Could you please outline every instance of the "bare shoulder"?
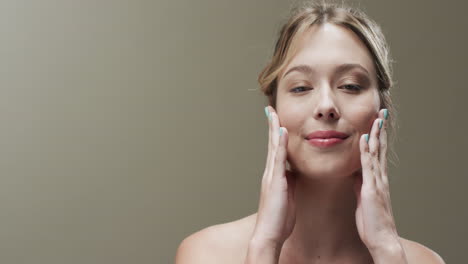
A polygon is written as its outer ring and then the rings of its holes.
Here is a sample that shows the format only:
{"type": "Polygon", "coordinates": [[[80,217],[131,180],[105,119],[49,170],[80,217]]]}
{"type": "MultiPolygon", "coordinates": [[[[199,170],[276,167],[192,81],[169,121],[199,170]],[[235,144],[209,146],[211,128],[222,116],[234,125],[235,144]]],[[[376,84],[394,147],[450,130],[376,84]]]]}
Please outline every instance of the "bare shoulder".
{"type": "Polygon", "coordinates": [[[224,263],[228,264],[233,263],[242,263],[245,257],[249,240],[255,224],[256,213],[231,222],[210,226],[194,233],[184,239],[180,244],[176,252],[175,261],[176,264],[197,264],[224,263]]]}
{"type": "Polygon", "coordinates": [[[425,263],[428,264],[445,264],[444,260],[442,259],[440,255],[433,250],[417,242],[413,241],[400,237],[400,240],[403,246],[408,259],[408,263],[411,264],[425,263]]]}

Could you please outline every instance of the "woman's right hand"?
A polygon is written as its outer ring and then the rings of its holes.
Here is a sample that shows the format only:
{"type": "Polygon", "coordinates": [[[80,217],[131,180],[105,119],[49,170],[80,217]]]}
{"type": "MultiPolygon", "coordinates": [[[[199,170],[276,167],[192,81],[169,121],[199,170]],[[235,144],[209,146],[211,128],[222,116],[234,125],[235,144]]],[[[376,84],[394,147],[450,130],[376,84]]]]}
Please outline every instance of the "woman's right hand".
{"type": "Polygon", "coordinates": [[[294,176],[290,171],[286,170],[288,135],[286,128],[281,127],[282,132],[280,134],[280,126],[278,116],[273,107],[269,106],[265,110],[269,120],[269,139],[267,160],[265,169],[262,180],[259,206],[258,210],[256,223],[252,238],[256,242],[283,246],[282,245],[292,232],[295,224],[296,215],[294,198],[295,180],[294,176]]]}

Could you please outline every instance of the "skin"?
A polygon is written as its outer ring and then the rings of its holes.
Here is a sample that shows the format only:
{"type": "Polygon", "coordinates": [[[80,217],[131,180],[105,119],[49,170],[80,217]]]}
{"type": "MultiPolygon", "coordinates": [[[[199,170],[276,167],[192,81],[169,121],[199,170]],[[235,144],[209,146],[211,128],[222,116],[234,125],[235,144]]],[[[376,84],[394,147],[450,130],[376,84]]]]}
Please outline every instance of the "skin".
{"type": "Polygon", "coordinates": [[[258,212],[240,220],[203,229],[185,239],[179,247],[176,256],[176,264],[213,263],[317,263],[414,263],[441,264],[445,263],[439,255],[425,246],[398,236],[391,207],[387,173],[386,153],[387,149],[386,121],[379,102],[375,69],[370,55],[363,43],[351,31],[335,25],[325,24],[321,26],[314,26],[300,37],[300,50],[280,74],[276,109],[268,105],[269,125],[268,155],[262,185],[258,212]],[[310,145],[305,139],[306,135],[317,130],[337,130],[350,135],[345,141],[333,147],[322,149],[310,145]],[[360,64],[367,72],[357,69],[335,74],[336,67],[344,63],[360,64]],[[313,74],[294,72],[284,76],[292,67],[304,64],[315,69],[313,74]],[[363,90],[355,90],[348,84],[361,85],[363,90]],[[286,160],[291,164],[291,171],[285,169],[286,160]],[[291,89],[302,86],[306,88],[296,89],[294,94],[291,89]],[[284,130],[281,137],[279,131],[281,126],[284,130]],[[364,137],[369,133],[369,141],[364,137]]]}
{"type": "MultiPolygon", "coordinates": [[[[364,229],[362,225],[362,235],[357,228],[356,220],[357,188],[361,189],[358,183],[361,178],[361,155],[360,144],[364,135],[369,132],[379,116],[380,102],[377,87],[376,73],[371,55],[363,43],[351,32],[341,27],[329,23],[319,26],[314,26],[307,32],[301,36],[298,53],[279,75],[276,113],[279,124],[287,130],[287,160],[291,166],[296,187],[294,200],[296,216],[294,230],[285,242],[281,252],[280,262],[296,261],[300,262],[312,259],[319,259],[327,263],[338,262],[342,260],[358,259],[364,263],[372,263],[372,253],[363,241],[364,229]],[[319,148],[311,145],[304,139],[307,135],[318,130],[336,130],[350,135],[343,143],[327,148],[319,148]],[[364,69],[356,67],[337,74],[337,66],[345,63],[361,65],[364,69]],[[294,71],[284,74],[297,65],[306,65],[314,70],[310,72],[294,71]]],[[[388,230],[388,234],[378,235],[386,241],[391,241],[390,235],[396,234],[392,216],[386,224],[375,224],[388,230]]],[[[371,217],[378,217],[386,213],[379,210],[371,217]]],[[[360,224],[363,220],[363,210],[359,208],[360,224]]],[[[270,112],[276,112],[270,105],[270,112]]]]}
{"type": "Polygon", "coordinates": [[[341,180],[344,175],[349,175],[361,167],[360,161],[359,140],[361,135],[369,132],[380,108],[380,103],[377,86],[376,74],[371,56],[362,42],[352,33],[336,25],[326,24],[320,27],[314,26],[305,34],[301,38],[300,50],[283,72],[287,72],[296,65],[308,65],[316,71],[310,74],[298,71],[291,72],[279,80],[276,110],[280,121],[280,125],[286,128],[289,132],[288,145],[288,160],[291,165],[304,174],[305,178],[317,181],[341,180]],[[336,130],[350,135],[347,141],[338,148],[320,149],[311,147],[303,142],[304,137],[315,130],[336,130]],[[362,65],[369,73],[356,68],[340,75],[334,75],[334,71],[339,64],[353,63],[362,65]],[[363,90],[357,91],[353,90],[355,84],[360,85],[363,90]]]}

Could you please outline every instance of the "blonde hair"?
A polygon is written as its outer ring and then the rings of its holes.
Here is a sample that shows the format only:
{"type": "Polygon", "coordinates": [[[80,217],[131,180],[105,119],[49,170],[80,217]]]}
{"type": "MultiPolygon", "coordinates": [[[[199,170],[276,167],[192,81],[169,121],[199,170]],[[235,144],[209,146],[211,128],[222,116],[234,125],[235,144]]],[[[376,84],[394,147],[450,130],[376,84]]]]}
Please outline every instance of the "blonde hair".
{"type": "MultiPolygon", "coordinates": [[[[387,108],[389,114],[387,123],[389,138],[389,143],[395,140],[394,134],[396,131],[396,110],[393,104],[390,94],[390,89],[394,86],[392,64],[389,48],[381,29],[377,23],[368,17],[365,13],[358,9],[347,6],[342,3],[340,4],[322,1],[323,2],[308,2],[300,6],[293,9],[289,18],[280,30],[272,58],[259,75],[258,80],[261,90],[267,97],[270,105],[276,108],[276,99],[278,80],[279,75],[292,59],[297,49],[298,36],[314,25],[321,25],[327,23],[338,25],[346,28],[354,32],[365,45],[371,54],[374,64],[376,70],[381,109],[387,108]]],[[[388,144],[392,154],[394,154],[392,144],[388,144]]]]}

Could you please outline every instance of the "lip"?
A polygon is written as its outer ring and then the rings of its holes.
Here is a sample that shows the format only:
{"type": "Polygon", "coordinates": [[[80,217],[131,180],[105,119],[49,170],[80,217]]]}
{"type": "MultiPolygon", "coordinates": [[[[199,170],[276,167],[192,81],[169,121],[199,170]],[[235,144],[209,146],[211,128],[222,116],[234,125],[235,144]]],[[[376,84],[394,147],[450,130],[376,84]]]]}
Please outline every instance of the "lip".
{"type": "Polygon", "coordinates": [[[344,133],[332,130],[329,130],[325,131],[316,131],[308,135],[305,139],[311,144],[315,146],[323,148],[326,147],[330,147],[338,144],[342,142],[347,138],[349,137],[349,135],[344,133]]]}

